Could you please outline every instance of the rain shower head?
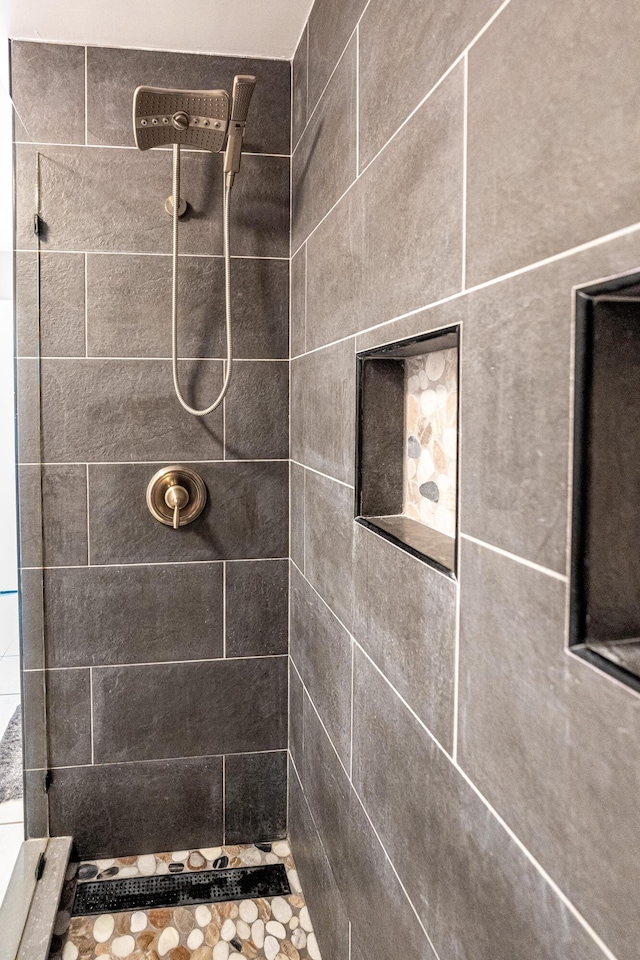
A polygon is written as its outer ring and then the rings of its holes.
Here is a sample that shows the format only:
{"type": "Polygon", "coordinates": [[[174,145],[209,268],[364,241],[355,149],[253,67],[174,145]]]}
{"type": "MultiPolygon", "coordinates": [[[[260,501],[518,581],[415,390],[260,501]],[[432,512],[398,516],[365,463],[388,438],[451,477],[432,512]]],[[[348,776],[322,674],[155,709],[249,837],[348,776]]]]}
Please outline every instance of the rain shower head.
{"type": "Polygon", "coordinates": [[[182,146],[206,150],[216,153],[224,148],[229,122],[230,103],[228,93],[223,90],[179,90],[140,86],[135,90],[133,104],[133,122],[136,145],[141,151],[176,143],[182,146]]]}

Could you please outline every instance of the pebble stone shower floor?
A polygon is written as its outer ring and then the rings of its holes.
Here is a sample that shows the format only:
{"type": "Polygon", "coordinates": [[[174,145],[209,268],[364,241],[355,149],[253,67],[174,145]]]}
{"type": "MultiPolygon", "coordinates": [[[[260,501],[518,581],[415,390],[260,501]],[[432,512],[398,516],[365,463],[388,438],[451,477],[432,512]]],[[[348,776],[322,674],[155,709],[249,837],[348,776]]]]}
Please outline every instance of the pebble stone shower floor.
{"type": "Polygon", "coordinates": [[[264,960],[321,960],[320,954],[289,845],[285,840],[269,844],[227,846],[73,863],[69,866],[49,956],[51,960],[102,960],[127,958],[133,960],[225,960],[236,957],[264,960]],[[127,878],[269,864],[284,863],[292,893],[286,896],[191,906],[170,907],[86,917],[71,915],[76,885],[83,882],[120,880],[127,878]]]}

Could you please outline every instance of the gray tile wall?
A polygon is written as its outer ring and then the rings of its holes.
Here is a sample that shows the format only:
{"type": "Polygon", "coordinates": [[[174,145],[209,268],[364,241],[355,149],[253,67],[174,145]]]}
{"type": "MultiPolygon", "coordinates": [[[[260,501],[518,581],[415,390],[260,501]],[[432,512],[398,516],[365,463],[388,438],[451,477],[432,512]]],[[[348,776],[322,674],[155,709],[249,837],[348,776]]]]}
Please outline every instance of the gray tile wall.
{"type": "MultiPolygon", "coordinates": [[[[50,767],[49,820],[51,834],[73,834],[81,856],[103,856],[275,838],[286,834],[288,591],[288,399],[290,63],[26,42],[12,42],[12,90],[18,116],[16,124],[17,329],[25,701],[29,832],[43,832],[42,770],[50,767]],[[170,355],[171,229],[163,204],[171,189],[171,154],[167,150],[141,154],[133,146],[130,118],[132,92],[138,84],[230,88],[234,73],[256,73],[258,82],[245,144],[247,153],[234,195],[232,229],[235,372],[225,406],[203,421],[183,413],[172,393],[170,355]],[[160,465],[186,461],[202,474],[210,492],[206,510],[194,524],[177,532],[158,524],[146,510],[145,487],[160,465]],[[33,212],[36,152],[41,155],[43,238],[40,330],[36,311],[33,212]]],[[[184,151],[183,190],[191,209],[181,228],[180,295],[182,378],[187,396],[200,406],[220,389],[224,351],[220,157],[184,151]]]]}
{"type": "Polygon", "coordinates": [[[640,790],[640,699],[566,653],[568,506],[572,395],[572,286],[640,268],[640,120],[631,91],[640,81],[636,3],[567,3],[484,0],[436,4],[410,0],[316,0],[293,62],[292,162],[290,764],[289,830],[324,956],[340,960],[400,956],[446,960],[636,960],[640,935],[640,862],[635,854],[640,790]],[[355,352],[461,322],[461,567],[455,583],[353,523],[355,352]]]}

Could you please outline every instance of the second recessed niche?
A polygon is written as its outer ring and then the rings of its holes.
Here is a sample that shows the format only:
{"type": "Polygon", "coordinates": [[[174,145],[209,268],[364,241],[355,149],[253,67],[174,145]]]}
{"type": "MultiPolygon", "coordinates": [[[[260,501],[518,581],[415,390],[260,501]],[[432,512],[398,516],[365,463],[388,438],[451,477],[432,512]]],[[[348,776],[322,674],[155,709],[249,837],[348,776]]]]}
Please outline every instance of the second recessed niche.
{"type": "Polygon", "coordinates": [[[455,575],[457,563],[459,327],[452,327],[422,336],[358,354],[358,460],[356,495],[356,520],[410,552],[451,575],[455,575]]]}

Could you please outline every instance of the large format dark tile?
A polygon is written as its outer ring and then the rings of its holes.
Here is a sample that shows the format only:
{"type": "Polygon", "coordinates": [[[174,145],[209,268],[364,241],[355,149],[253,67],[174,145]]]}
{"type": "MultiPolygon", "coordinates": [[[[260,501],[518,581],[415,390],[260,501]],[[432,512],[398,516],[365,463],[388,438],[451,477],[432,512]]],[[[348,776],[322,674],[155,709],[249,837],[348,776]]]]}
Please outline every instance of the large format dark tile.
{"type": "MultiPolygon", "coordinates": [[[[173,393],[170,361],[93,359],[89,360],[44,360],[41,365],[42,439],[44,462],[157,461],[168,458],[169,462],[185,459],[222,460],[223,417],[221,408],[204,418],[196,418],[184,412],[173,393]]],[[[218,361],[181,361],[179,368],[183,393],[190,404],[201,405],[217,395],[222,382],[222,364],[218,361]]]]}
{"type": "MultiPolygon", "coordinates": [[[[22,676],[21,699],[21,718],[23,741],[23,752],[22,761],[25,770],[42,769],[48,768],[47,745],[47,721],[45,705],[46,695],[46,672],[41,669],[23,671],[22,676]]],[[[88,678],[89,671],[73,671],[79,675],[86,673],[88,678]]],[[[91,762],[91,744],[89,736],[89,762],[91,762]]],[[[68,675],[69,671],[64,671],[64,675],[68,675]]]]}
{"type": "Polygon", "coordinates": [[[94,753],[96,762],[115,762],[284,749],[287,743],[287,657],[100,668],[93,671],[94,753]]]}
{"type": "Polygon", "coordinates": [[[292,158],[292,251],[296,250],[355,178],[357,173],[356,140],[357,129],[356,110],[356,67],[357,53],[355,39],[349,46],[303,136],[292,158]]]}
{"type": "Polygon", "coordinates": [[[222,782],[222,757],[59,769],[54,772],[49,794],[51,835],[73,835],[77,858],[111,857],[146,853],[166,847],[176,850],[223,843],[222,782]]]}
{"type": "Polygon", "coordinates": [[[293,86],[292,107],[292,137],[291,150],[295,148],[305,128],[308,114],[307,103],[308,39],[308,26],[305,26],[292,63],[292,82],[293,86]]]}
{"type": "Polygon", "coordinates": [[[226,657],[243,657],[288,654],[288,560],[227,562],[225,575],[226,583],[226,657]]]}
{"type": "Polygon", "coordinates": [[[90,567],[46,571],[44,582],[46,609],[47,662],[49,667],[95,666],[164,661],[211,659],[223,656],[223,628],[222,563],[160,565],[155,563],[149,566],[109,567],[90,567]]]}
{"type": "Polygon", "coordinates": [[[23,674],[24,692],[25,766],[30,769],[39,768],[73,766],[92,764],[91,692],[90,671],[86,669],[67,670],[28,671],[23,674]],[[46,716],[42,706],[46,703],[46,716]]]}
{"type": "Polygon", "coordinates": [[[15,367],[16,417],[16,439],[18,463],[38,463],[42,461],[41,450],[41,416],[39,374],[39,363],[36,358],[16,360],[15,367]]]}
{"type": "Polygon", "coordinates": [[[235,74],[251,74],[257,77],[257,84],[247,123],[245,149],[250,152],[289,154],[290,81],[291,65],[285,61],[215,56],[159,51],[97,47],[89,47],[87,51],[87,109],[88,143],[129,146],[134,144],[131,116],[133,92],[138,85],[186,89],[226,89],[230,96],[235,74]]]}
{"type": "MultiPolygon", "coordinates": [[[[169,253],[171,249],[171,220],[165,209],[165,201],[171,193],[172,164],[170,152],[164,151],[113,150],[109,148],[48,146],[41,149],[41,216],[45,225],[42,241],[44,250],[123,251],[141,253],[169,253]]],[[[222,185],[221,158],[201,151],[182,155],[182,193],[191,208],[180,227],[180,249],[183,253],[222,254],[222,185]]],[[[34,249],[33,221],[33,195],[36,171],[36,149],[29,144],[16,149],[16,244],[19,249],[34,249]]],[[[287,163],[261,158],[264,163],[287,163]]]]}
{"type": "Polygon", "coordinates": [[[354,718],[354,785],[439,955],[478,960],[553,960],[596,960],[602,953],[543,877],[437,746],[366,659],[356,651],[354,718]]]}
{"type": "Polygon", "coordinates": [[[25,823],[25,835],[26,839],[40,838],[49,836],[49,826],[48,797],[44,790],[44,783],[45,771],[40,770],[34,771],[25,770],[24,777],[25,797],[24,801],[25,823]]]}
{"type": "Polygon", "coordinates": [[[296,668],[304,683],[346,768],[350,762],[352,661],[352,639],[293,565],[291,572],[291,590],[290,653],[296,668]]]}
{"type": "Polygon", "coordinates": [[[80,253],[56,254],[42,252],[40,270],[40,332],[38,331],[36,253],[17,253],[15,263],[16,270],[15,282],[16,348],[17,356],[85,356],[85,280],[84,255],[80,253]]]}
{"type": "Polygon", "coordinates": [[[284,838],[287,830],[287,754],[284,750],[277,752],[234,755],[225,757],[225,842],[229,844],[258,842],[284,838]]]}
{"type": "Polygon", "coordinates": [[[421,0],[372,0],[365,11],[359,28],[360,48],[360,163],[363,168],[385,144],[500,6],[500,0],[476,0],[472,3],[456,0],[443,4],[425,3],[421,0]]]}
{"type": "Polygon", "coordinates": [[[612,9],[609,4],[590,4],[588,17],[580,0],[571,0],[560,7],[547,0],[541,4],[510,3],[469,53],[469,79],[467,223],[467,282],[470,286],[567,249],[640,220],[640,196],[628,188],[637,178],[638,120],[634,104],[639,75],[640,37],[629,25],[636,22],[637,10],[634,0],[624,0],[612,9]],[[595,36],[600,50],[608,52],[597,57],[592,53],[595,36]]]}
{"type": "Polygon", "coordinates": [[[463,66],[457,66],[313,234],[307,245],[307,350],[386,321],[458,292],[461,287],[462,261],[462,204],[463,66]]]}
{"type": "Polygon", "coordinates": [[[290,158],[273,157],[245,156],[242,161],[242,169],[236,180],[232,196],[231,215],[231,253],[236,256],[275,257],[288,258],[290,249],[290,158]]]}
{"type": "Polygon", "coordinates": [[[42,467],[34,464],[19,466],[19,503],[21,564],[26,567],[81,565],[87,563],[87,500],[86,467],[82,464],[48,465],[42,467]]]}
{"type": "Polygon", "coordinates": [[[305,522],[304,511],[304,492],[306,471],[296,463],[290,462],[290,557],[304,574],[304,526],[305,522]]]}
{"type": "Polygon", "coordinates": [[[269,459],[286,459],[289,455],[289,364],[285,361],[248,361],[235,364],[229,389],[225,402],[225,460],[269,459]]]}
{"type": "Polygon", "coordinates": [[[354,483],[356,383],[356,364],[353,341],[347,340],[291,361],[292,420],[291,437],[291,456],[297,461],[346,483],[354,483]]]}
{"type": "MultiPolygon", "coordinates": [[[[171,257],[165,256],[90,255],[87,264],[87,344],[89,356],[122,357],[171,357],[171,257]]],[[[275,359],[287,357],[288,265],[285,261],[258,259],[233,259],[231,265],[232,288],[233,356],[240,358],[275,359]]],[[[225,333],[224,262],[221,258],[184,256],[179,259],[178,293],[179,355],[183,357],[226,357],[225,333]]]]}
{"type": "Polygon", "coordinates": [[[90,501],[91,557],[93,563],[171,562],[189,560],[284,558],[288,550],[288,464],[284,462],[226,463],[191,465],[202,477],[209,492],[204,512],[193,523],[177,531],[156,521],[148,511],[145,498],[146,487],[156,469],[155,465],[139,464],[94,465],[89,467],[90,501]]]}
{"type": "Polygon", "coordinates": [[[351,35],[366,4],[366,0],[318,0],[314,4],[309,18],[308,89],[309,112],[313,111],[323,90],[329,79],[351,35]]]}
{"type": "Polygon", "coordinates": [[[15,140],[22,141],[84,144],[85,140],[85,47],[50,43],[45,43],[11,40],[11,95],[15,110],[15,140]]]}
{"type": "Polygon", "coordinates": [[[348,778],[306,694],[304,700],[304,748],[301,767],[299,771],[308,805],[319,833],[337,885],[343,897],[347,898],[351,885],[351,861],[349,807],[351,788],[348,778]]]}
{"type": "Polygon", "coordinates": [[[401,695],[429,728],[442,745],[450,752],[453,745],[457,584],[453,581],[369,530],[357,525],[355,537],[354,569],[355,587],[355,637],[401,695]]]}
{"type": "Polygon", "coordinates": [[[637,829],[637,797],[640,790],[640,701],[632,692],[566,655],[564,649],[566,584],[478,545],[462,542],[460,668],[459,761],[467,773],[620,960],[632,960],[636,953],[640,927],[634,893],[640,884],[640,869],[635,852],[637,829]]]}
{"type": "Polygon", "coordinates": [[[290,763],[289,770],[289,836],[294,857],[312,919],[319,947],[323,954],[333,960],[347,960],[349,953],[349,924],[345,903],[337,887],[319,835],[317,831],[305,799],[295,768],[290,763]]]}
{"type": "Polygon", "coordinates": [[[46,660],[44,625],[44,571],[40,568],[27,569],[23,568],[19,570],[19,587],[20,639],[22,660],[21,664],[23,670],[44,669],[46,660]]]}
{"type": "Polygon", "coordinates": [[[353,519],[353,489],[306,470],[305,485],[305,575],[347,629],[351,628],[353,616],[353,540],[355,523],[353,519]]]}
{"type": "Polygon", "coordinates": [[[304,719],[303,714],[305,693],[302,684],[293,664],[290,659],[289,664],[289,748],[293,761],[301,767],[303,760],[303,737],[304,719]]]}
{"type": "Polygon", "coordinates": [[[464,532],[564,574],[566,567],[567,479],[568,475],[572,286],[636,269],[640,255],[640,234],[624,237],[421,312],[356,338],[358,351],[462,322],[461,377],[461,525],[464,532]]]}
{"type": "MultiPolygon", "coordinates": [[[[346,897],[351,925],[351,960],[368,960],[372,957],[392,957],[397,951],[400,940],[406,956],[422,960],[436,960],[436,956],[396,875],[360,803],[352,789],[349,800],[349,845],[351,878],[346,897]]],[[[441,951],[440,958],[447,957],[447,953],[441,951]]],[[[458,952],[449,956],[462,957],[458,952]]]]}
{"type": "Polygon", "coordinates": [[[305,330],[306,316],[306,247],[303,246],[292,259],[291,268],[290,337],[290,356],[295,357],[305,352],[306,346],[305,330]]]}

